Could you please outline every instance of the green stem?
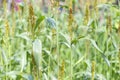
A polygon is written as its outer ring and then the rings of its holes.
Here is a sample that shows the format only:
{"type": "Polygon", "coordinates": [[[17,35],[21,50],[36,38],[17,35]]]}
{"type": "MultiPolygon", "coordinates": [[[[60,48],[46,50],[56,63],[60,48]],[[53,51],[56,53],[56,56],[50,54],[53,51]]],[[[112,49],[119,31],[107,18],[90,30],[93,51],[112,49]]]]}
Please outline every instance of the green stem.
{"type": "MultiPolygon", "coordinates": [[[[50,60],[50,56],[49,54],[48,66],[48,80],[50,80],[50,65],[51,63],[50,62],[51,58],[50,60]]],[[[51,45],[50,50],[50,54],[52,54],[52,51],[53,43],[51,39],[51,45]]]]}
{"type": "Polygon", "coordinates": [[[59,70],[60,60],[59,47],[59,35],[58,26],[57,28],[57,52],[58,64],[58,80],[59,78],[59,73],[60,71],[59,70]]]}
{"type": "Polygon", "coordinates": [[[73,56],[72,58],[73,55],[72,54],[72,44],[70,50],[71,51],[70,54],[70,72],[71,72],[70,76],[70,80],[72,80],[73,75],[72,77],[73,74],[73,70],[72,63],[73,56]]]}

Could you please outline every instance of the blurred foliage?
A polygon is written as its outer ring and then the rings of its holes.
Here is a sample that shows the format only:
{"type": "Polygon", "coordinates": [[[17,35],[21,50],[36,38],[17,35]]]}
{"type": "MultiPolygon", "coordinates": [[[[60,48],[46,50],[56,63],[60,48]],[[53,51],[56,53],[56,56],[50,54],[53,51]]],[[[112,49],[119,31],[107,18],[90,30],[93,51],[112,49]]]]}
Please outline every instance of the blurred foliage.
{"type": "Polygon", "coordinates": [[[33,0],[27,1],[29,0],[24,0],[19,3],[14,3],[14,7],[8,9],[8,3],[4,2],[0,4],[1,8],[0,9],[0,63],[0,80],[93,80],[91,79],[98,80],[120,80],[120,22],[120,4],[119,6],[120,1],[114,0],[71,0],[73,1],[65,0],[59,1],[53,0],[47,1],[49,0],[33,0]],[[15,6],[19,7],[16,11],[15,6]],[[42,5],[42,1],[46,2],[42,5]],[[92,62],[96,62],[93,66],[92,62]],[[44,11],[45,8],[48,11],[44,11]]]}

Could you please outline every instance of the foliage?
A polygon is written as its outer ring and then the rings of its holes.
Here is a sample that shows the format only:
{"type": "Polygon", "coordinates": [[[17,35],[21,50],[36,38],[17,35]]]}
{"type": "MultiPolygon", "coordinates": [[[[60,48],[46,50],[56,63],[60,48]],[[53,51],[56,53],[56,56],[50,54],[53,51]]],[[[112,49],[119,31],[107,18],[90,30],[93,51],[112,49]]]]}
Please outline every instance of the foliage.
{"type": "Polygon", "coordinates": [[[37,5],[36,1],[27,2],[27,0],[23,0],[21,4],[15,5],[20,9],[14,9],[14,6],[8,13],[7,7],[7,3],[4,2],[2,8],[0,8],[0,66],[0,80],[120,80],[120,22],[120,14],[119,5],[115,5],[110,2],[102,3],[98,2],[98,0],[93,0],[93,3],[89,1],[83,1],[80,7],[79,4],[79,0],[67,1],[66,0],[65,4],[59,5],[59,2],[55,0],[50,0],[52,1],[48,8],[48,12],[44,13],[37,5]]]}

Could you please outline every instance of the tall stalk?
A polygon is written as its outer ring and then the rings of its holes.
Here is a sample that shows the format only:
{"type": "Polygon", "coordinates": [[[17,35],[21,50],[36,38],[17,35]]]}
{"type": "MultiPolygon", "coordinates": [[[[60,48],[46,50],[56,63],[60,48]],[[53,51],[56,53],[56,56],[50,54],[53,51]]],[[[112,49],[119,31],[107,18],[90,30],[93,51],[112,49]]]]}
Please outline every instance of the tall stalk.
{"type": "Polygon", "coordinates": [[[68,30],[70,38],[70,80],[74,79],[73,78],[73,65],[72,67],[73,63],[72,65],[73,61],[73,57],[72,44],[71,44],[73,37],[73,30],[72,32],[73,28],[73,13],[72,4],[73,6],[72,0],[71,0],[69,4],[69,17],[68,26],[68,30]]]}
{"type": "MultiPolygon", "coordinates": [[[[59,51],[59,29],[58,25],[60,24],[56,23],[56,36],[57,40],[56,38],[57,43],[56,41],[57,47],[57,55],[58,61],[57,59],[58,65],[58,78],[59,80],[60,67],[60,59],[61,59],[59,51]]],[[[54,0],[55,9],[56,11],[55,10],[56,14],[55,12],[56,17],[55,15],[55,20],[58,21],[57,14],[58,16],[58,10],[59,4],[59,0],[56,1],[54,0]]]]}
{"type": "MultiPolygon", "coordinates": [[[[97,19],[98,13],[98,7],[97,9],[98,0],[95,0],[94,3],[94,14],[93,12],[94,16],[95,24],[95,29],[94,30],[96,30],[96,28],[99,26],[97,25],[98,17],[97,19]]],[[[97,52],[95,49],[95,62],[97,58],[96,54],[97,52]]],[[[97,35],[95,31],[94,31],[95,35],[95,41],[96,39],[96,35],[97,35]]]]}
{"type": "MultiPolygon", "coordinates": [[[[4,46],[5,52],[9,54],[8,55],[6,54],[7,58],[10,58],[11,57],[10,50],[9,38],[10,30],[9,25],[7,20],[5,23],[5,34],[4,39],[5,37],[5,42],[4,46]],[[7,51],[7,49],[8,49],[8,50],[7,51]]],[[[9,63],[8,63],[4,66],[6,66],[6,72],[8,72],[10,68],[9,67],[9,63]]],[[[6,79],[9,79],[7,77],[6,75],[6,79]]],[[[10,61],[10,65],[11,67],[11,63],[10,61]]]]}
{"type": "MultiPolygon", "coordinates": [[[[34,26],[35,28],[35,21],[36,21],[33,8],[32,4],[30,2],[29,7],[29,28],[30,36],[32,41],[30,42],[34,41],[35,37],[34,26]]],[[[31,53],[32,60],[31,65],[32,65],[31,69],[32,68],[31,72],[34,76],[35,79],[38,80],[40,79],[39,71],[40,71],[38,67],[37,69],[37,64],[36,64],[34,56],[35,52],[34,54],[33,49],[32,47],[32,55],[31,53]]],[[[33,43],[32,46],[33,48],[33,43]]]]}
{"type": "MultiPolygon", "coordinates": [[[[85,11],[84,24],[86,27],[89,21],[90,14],[89,7],[89,3],[87,1],[85,11]]],[[[85,50],[86,48],[85,53],[85,58],[86,60],[89,52],[89,42],[90,41],[86,40],[85,45],[85,50]]]]}
{"type": "Polygon", "coordinates": [[[59,74],[60,70],[59,72],[60,68],[59,70],[60,63],[60,59],[59,48],[59,30],[57,25],[57,36],[56,34],[57,38],[57,52],[58,64],[58,80],[59,78],[59,74]]]}
{"type": "MultiPolygon", "coordinates": [[[[94,0],[93,8],[94,12],[93,11],[94,17],[93,16],[95,23],[95,25],[93,31],[94,35],[95,33],[94,37],[96,41],[97,39],[97,38],[96,35],[97,37],[96,30],[98,26],[97,24],[98,20],[98,16],[97,18],[98,14],[98,10],[97,6],[98,4],[98,0],[94,0]]],[[[94,80],[95,70],[95,63],[97,60],[97,54],[96,56],[97,52],[96,49],[94,52],[95,56],[93,61],[92,62],[92,80],[94,80]]]]}

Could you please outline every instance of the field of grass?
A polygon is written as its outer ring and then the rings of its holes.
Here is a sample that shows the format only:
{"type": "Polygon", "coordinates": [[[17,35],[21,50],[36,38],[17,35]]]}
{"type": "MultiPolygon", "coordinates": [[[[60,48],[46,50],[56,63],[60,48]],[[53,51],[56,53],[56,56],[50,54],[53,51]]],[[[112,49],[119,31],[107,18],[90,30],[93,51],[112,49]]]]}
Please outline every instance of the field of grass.
{"type": "MultiPolygon", "coordinates": [[[[105,0],[67,0],[63,2],[61,6],[58,4],[62,2],[54,0],[49,0],[49,3],[44,10],[43,9],[44,5],[39,5],[39,0],[22,0],[22,2],[17,3],[13,2],[10,10],[8,10],[8,5],[4,0],[0,9],[0,80],[120,80],[120,6],[114,4],[114,0],[110,0],[109,2],[105,0]]],[[[120,1],[118,0],[118,4],[120,1]]]]}

